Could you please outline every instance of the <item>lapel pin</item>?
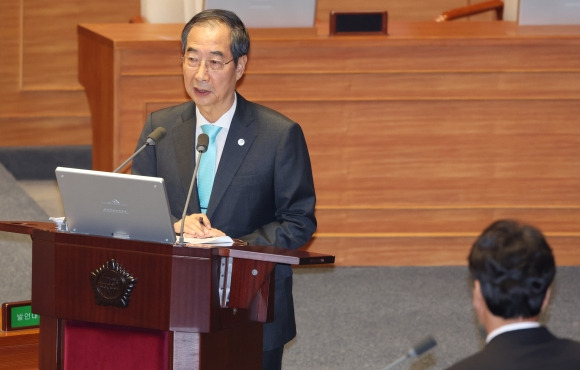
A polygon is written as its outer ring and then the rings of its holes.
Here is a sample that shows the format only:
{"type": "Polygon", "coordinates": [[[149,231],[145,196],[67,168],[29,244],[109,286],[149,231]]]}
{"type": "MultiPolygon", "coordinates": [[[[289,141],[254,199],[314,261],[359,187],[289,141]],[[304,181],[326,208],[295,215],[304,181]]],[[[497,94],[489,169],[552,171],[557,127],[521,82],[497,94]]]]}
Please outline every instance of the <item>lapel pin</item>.
{"type": "Polygon", "coordinates": [[[241,146],[243,146],[245,144],[245,140],[243,139],[239,139],[238,141],[238,145],[241,146]]]}

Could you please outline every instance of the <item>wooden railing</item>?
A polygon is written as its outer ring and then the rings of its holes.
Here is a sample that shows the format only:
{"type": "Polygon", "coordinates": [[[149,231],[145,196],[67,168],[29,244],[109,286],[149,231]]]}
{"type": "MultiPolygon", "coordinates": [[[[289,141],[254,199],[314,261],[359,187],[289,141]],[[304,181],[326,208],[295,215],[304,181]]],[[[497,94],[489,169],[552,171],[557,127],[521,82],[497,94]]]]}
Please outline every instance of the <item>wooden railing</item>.
{"type": "Polygon", "coordinates": [[[439,22],[449,21],[461,18],[467,17],[486,12],[490,11],[494,11],[496,14],[496,20],[503,20],[503,13],[504,5],[503,1],[497,0],[492,0],[469,5],[442,12],[435,20],[439,22]]]}

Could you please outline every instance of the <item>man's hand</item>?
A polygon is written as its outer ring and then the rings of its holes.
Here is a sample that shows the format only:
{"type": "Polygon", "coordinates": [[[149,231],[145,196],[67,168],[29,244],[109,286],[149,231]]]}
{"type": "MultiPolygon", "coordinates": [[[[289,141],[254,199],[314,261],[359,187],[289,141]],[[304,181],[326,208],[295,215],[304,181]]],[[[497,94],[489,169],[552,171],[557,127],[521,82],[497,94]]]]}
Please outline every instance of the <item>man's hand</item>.
{"type": "MultiPolygon", "coordinates": [[[[211,237],[226,236],[222,231],[218,229],[212,228],[209,218],[204,214],[193,214],[186,216],[184,224],[184,237],[199,238],[207,238],[211,237]]],[[[181,220],[173,224],[176,234],[180,234],[181,228],[181,220]]]]}

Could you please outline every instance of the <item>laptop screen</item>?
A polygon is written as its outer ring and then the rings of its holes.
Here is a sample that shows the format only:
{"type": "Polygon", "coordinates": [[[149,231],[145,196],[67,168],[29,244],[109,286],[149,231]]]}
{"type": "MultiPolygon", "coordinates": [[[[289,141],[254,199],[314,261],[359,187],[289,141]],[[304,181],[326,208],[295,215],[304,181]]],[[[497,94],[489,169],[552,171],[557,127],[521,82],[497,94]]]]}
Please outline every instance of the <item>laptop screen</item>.
{"type": "Polygon", "coordinates": [[[161,178],[59,167],[55,171],[64,209],[69,232],[112,237],[127,239],[173,244],[176,238],[171,220],[164,180],[161,178]]]}

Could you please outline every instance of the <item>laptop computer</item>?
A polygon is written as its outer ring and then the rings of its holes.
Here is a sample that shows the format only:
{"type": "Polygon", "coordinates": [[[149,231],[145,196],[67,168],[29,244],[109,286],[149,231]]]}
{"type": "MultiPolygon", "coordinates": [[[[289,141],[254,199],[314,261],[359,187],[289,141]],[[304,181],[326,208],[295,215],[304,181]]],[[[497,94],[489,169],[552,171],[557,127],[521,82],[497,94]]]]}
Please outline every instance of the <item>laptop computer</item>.
{"type": "Polygon", "coordinates": [[[171,220],[164,179],[160,178],[62,167],[58,167],[55,171],[65,213],[66,220],[69,232],[161,243],[174,244],[176,237],[171,220]]]}
{"type": "Polygon", "coordinates": [[[576,25],[580,24],[580,0],[519,0],[519,6],[518,25],[576,25]]]}
{"type": "Polygon", "coordinates": [[[313,27],[315,22],[316,4],[316,0],[205,0],[204,9],[224,9],[232,11],[237,14],[247,28],[288,28],[313,27]]]}

